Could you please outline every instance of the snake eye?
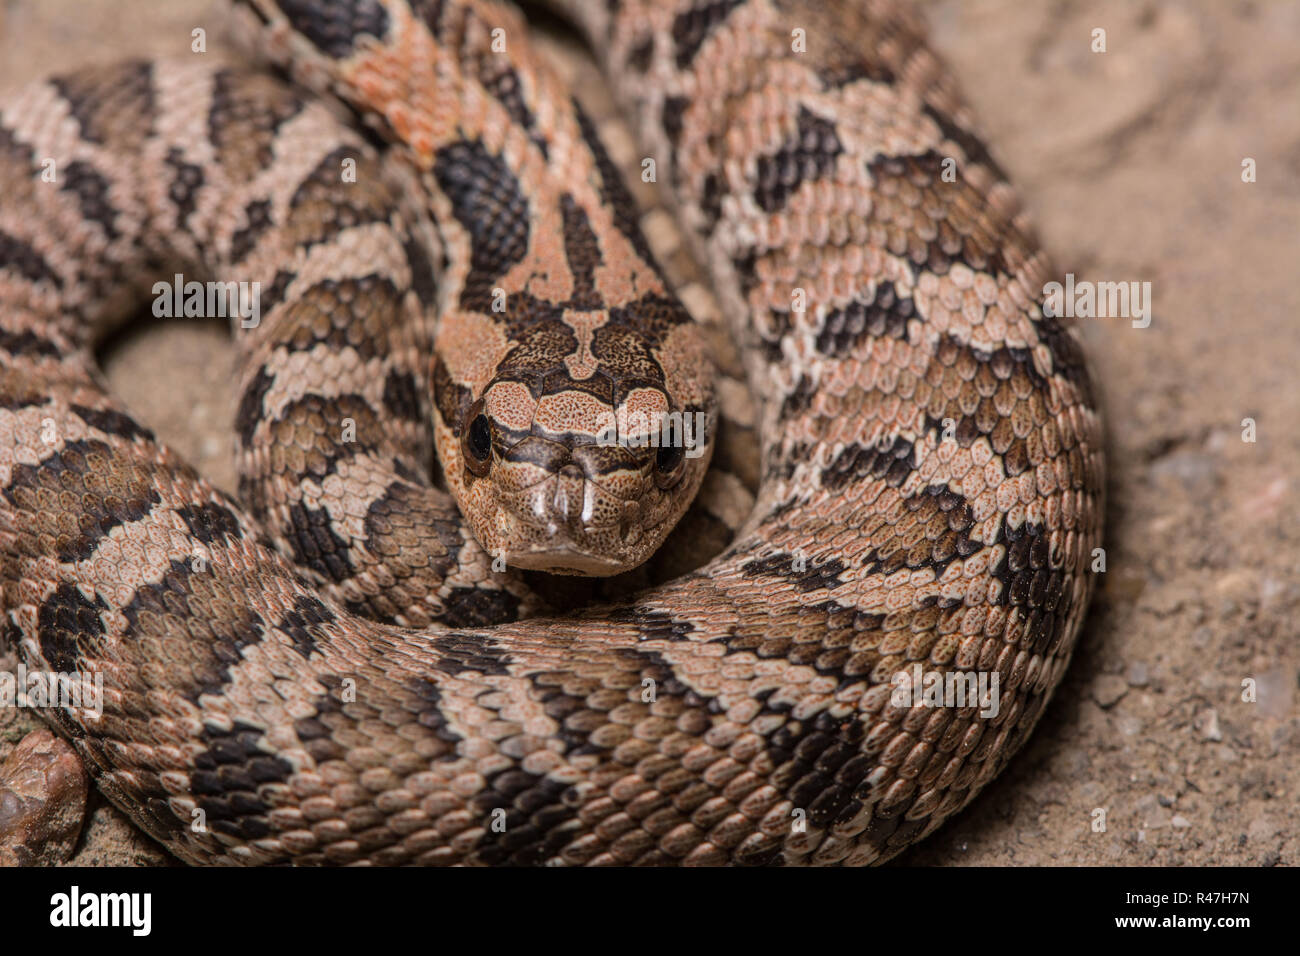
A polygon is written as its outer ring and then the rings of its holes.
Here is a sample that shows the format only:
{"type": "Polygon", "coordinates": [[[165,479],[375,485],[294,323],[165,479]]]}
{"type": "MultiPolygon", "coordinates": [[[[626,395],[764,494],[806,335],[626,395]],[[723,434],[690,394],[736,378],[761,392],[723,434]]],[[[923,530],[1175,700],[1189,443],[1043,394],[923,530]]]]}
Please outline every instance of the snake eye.
{"type": "Polygon", "coordinates": [[[666,489],[676,483],[681,477],[683,470],[680,466],[684,460],[684,449],[680,444],[662,445],[658,450],[656,457],[656,463],[655,482],[662,489],[666,489]]]}
{"type": "Polygon", "coordinates": [[[490,422],[483,410],[485,405],[481,398],[467,409],[461,434],[461,445],[467,469],[476,476],[483,477],[489,473],[492,454],[492,438],[490,422]]]}

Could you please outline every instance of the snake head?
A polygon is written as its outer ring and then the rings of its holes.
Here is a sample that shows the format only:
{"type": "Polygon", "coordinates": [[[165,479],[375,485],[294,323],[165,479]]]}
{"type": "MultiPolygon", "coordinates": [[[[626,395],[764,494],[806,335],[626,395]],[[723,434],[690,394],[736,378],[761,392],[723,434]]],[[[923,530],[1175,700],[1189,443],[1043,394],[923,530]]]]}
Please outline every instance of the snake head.
{"type": "Polygon", "coordinates": [[[710,375],[673,376],[688,385],[670,394],[662,382],[628,384],[599,374],[577,379],[566,373],[523,381],[502,376],[493,380],[478,398],[459,407],[453,429],[443,420],[438,429],[439,452],[445,475],[476,538],[491,555],[504,557],[509,566],[567,574],[607,576],[630,570],[650,557],[682,516],[698,490],[712,453],[718,419],[710,375]]]}

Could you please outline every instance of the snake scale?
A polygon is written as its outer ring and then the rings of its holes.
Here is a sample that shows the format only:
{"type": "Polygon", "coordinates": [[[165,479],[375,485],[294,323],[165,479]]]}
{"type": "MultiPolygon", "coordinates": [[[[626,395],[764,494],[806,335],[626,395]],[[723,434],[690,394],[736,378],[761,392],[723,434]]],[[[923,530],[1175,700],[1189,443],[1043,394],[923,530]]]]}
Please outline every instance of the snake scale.
{"type": "Polygon", "coordinates": [[[262,53],[298,82],[190,59],[94,66],[27,86],[0,103],[0,576],[8,636],[29,668],[103,673],[104,715],[54,708],[45,716],[82,756],[103,794],[188,863],[560,864],[868,864],[889,859],[966,805],[1024,742],[1065,670],[1088,600],[1103,507],[1100,420],[1076,332],[1041,308],[1049,266],[912,10],[877,0],[615,0],[561,4],[595,48],[719,294],[757,403],[762,475],[753,508],[723,552],[698,569],[609,605],[553,613],[518,567],[609,574],[643,561],[701,485],[720,419],[703,339],[654,262],[623,180],[581,110],[531,46],[519,12],[480,0],[244,0],[238,15],[262,53]],[[261,323],[234,331],[242,362],[236,429],[240,502],[214,489],[105,391],[92,348],[172,263],[222,279],[261,283],[261,323]],[[1000,706],[897,707],[892,678],[917,664],[937,672],[997,674],[1000,706]],[[596,441],[599,415],[632,428],[633,413],[694,415],[704,424],[702,448],[596,441]],[[347,104],[363,124],[348,123],[324,91],[347,104]]]}

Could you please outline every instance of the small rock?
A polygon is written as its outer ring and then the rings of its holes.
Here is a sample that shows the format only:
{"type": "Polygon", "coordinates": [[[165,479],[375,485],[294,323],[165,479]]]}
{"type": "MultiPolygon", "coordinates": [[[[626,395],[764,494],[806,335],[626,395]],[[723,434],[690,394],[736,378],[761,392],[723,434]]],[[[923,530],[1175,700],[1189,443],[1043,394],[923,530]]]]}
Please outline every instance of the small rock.
{"type": "Polygon", "coordinates": [[[1160,807],[1156,807],[1148,814],[1144,817],[1144,825],[1145,829],[1150,830],[1162,829],[1171,825],[1171,815],[1168,810],[1160,807]]]}
{"type": "Polygon", "coordinates": [[[87,777],[80,761],[71,745],[43,729],[26,734],[0,768],[0,866],[54,865],[69,859],[81,829],[87,794],[87,777]]]}
{"type": "Polygon", "coordinates": [[[1260,816],[1252,820],[1246,835],[1250,842],[1258,844],[1270,843],[1274,840],[1279,831],[1277,826],[1267,817],[1260,816]]]}
{"type": "Polygon", "coordinates": [[[1190,828],[1191,822],[1185,817],[1181,815],[1174,815],[1170,822],[1172,827],[1181,829],[1186,828],[1190,828]]]}
{"type": "Polygon", "coordinates": [[[1216,460],[1211,456],[1192,450],[1173,452],[1157,461],[1151,467],[1152,474],[1157,478],[1167,477],[1177,480],[1191,493],[1204,493],[1212,490],[1218,477],[1216,460]]]}
{"type": "Polygon", "coordinates": [[[1135,662],[1129,666],[1126,676],[1129,685],[1133,687],[1145,687],[1149,682],[1149,676],[1146,664],[1142,662],[1135,662]]]}
{"type": "Polygon", "coordinates": [[[1202,713],[1202,735],[1204,739],[1216,742],[1221,741],[1223,737],[1218,720],[1217,710],[1211,708],[1202,713]]]}
{"type": "Polygon", "coordinates": [[[1173,799],[1163,794],[1157,796],[1157,803],[1162,807],[1172,807],[1174,803],[1173,799]]]}
{"type": "Polygon", "coordinates": [[[1102,675],[1094,681],[1092,689],[1092,697],[1101,708],[1108,709],[1120,700],[1128,692],[1128,685],[1124,679],[1116,675],[1102,675]]]}
{"type": "Polygon", "coordinates": [[[1128,715],[1119,717],[1117,726],[1121,734],[1126,737],[1136,737],[1142,735],[1147,728],[1145,722],[1139,717],[1135,715],[1128,715]]]}

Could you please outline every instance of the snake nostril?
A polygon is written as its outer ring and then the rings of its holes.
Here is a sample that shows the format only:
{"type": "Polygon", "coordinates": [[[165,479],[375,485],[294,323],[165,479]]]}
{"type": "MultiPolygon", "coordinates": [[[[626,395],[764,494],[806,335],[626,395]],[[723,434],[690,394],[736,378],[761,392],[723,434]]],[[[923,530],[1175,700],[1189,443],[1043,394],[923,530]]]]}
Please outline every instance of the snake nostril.
{"type": "Polygon", "coordinates": [[[679,445],[664,445],[658,448],[655,458],[654,479],[657,486],[663,490],[667,490],[676,484],[681,478],[684,472],[682,466],[685,460],[684,449],[679,445]]]}
{"type": "Polygon", "coordinates": [[[576,463],[570,462],[559,469],[556,475],[552,503],[553,509],[562,522],[572,530],[581,525],[584,516],[585,496],[585,476],[582,469],[576,463]]]}

